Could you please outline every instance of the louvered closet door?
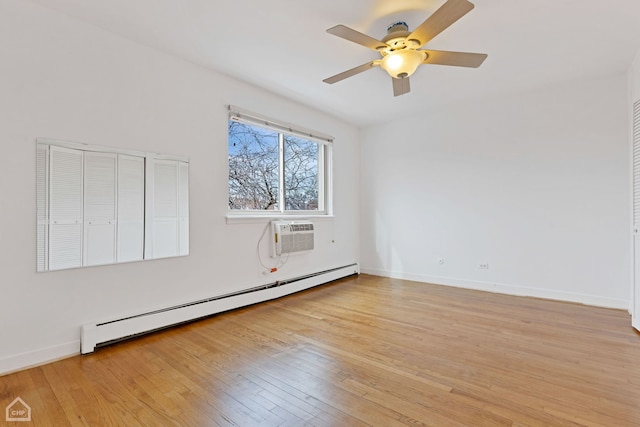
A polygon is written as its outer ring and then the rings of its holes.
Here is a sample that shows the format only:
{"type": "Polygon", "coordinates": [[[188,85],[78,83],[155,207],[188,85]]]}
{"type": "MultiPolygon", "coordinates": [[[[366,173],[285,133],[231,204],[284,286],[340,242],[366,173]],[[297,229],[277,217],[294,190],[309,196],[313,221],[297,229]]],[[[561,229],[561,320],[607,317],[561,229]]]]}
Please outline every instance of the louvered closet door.
{"type": "Polygon", "coordinates": [[[179,201],[178,205],[179,223],[179,255],[187,255],[189,252],[189,173],[188,164],[180,161],[178,165],[179,173],[179,187],[178,195],[179,201]]]}
{"type": "Polygon", "coordinates": [[[48,268],[48,238],[49,230],[48,223],[49,219],[48,206],[48,187],[49,189],[48,171],[49,153],[48,146],[39,144],[38,143],[36,153],[37,183],[36,187],[37,203],[37,271],[46,271],[48,268]]]}
{"type": "Polygon", "coordinates": [[[83,151],[51,146],[50,151],[50,167],[49,210],[50,215],[49,246],[49,270],[55,270],[82,266],[83,202],[83,151]]]}
{"type": "Polygon", "coordinates": [[[125,155],[118,155],[118,175],[117,242],[117,262],[143,260],[144,240],[144,158],[125,155]]]}
{"type": "Polygon", "coordinates": [[[178,206],[178,162],[165,160],[154,160],[154,175],[153,232],[153,257],[158,258],[178,255],[179,251],[179,229],[178,206]]]}
{"type": "Polygon", "coordinates": [[[85,152],[84,189],[84,265],[88,266],[93,265],[110,264],[115,262],[116,220],[116,179],[117,155],[110,153],[85,152]]]}
{"type": "Polygon", "coordinates": [[[632,316],[633,326],[640,331],[640,100],[634,103],[633,114],[633,208],[634,236],[634,298],[632,316]]]}

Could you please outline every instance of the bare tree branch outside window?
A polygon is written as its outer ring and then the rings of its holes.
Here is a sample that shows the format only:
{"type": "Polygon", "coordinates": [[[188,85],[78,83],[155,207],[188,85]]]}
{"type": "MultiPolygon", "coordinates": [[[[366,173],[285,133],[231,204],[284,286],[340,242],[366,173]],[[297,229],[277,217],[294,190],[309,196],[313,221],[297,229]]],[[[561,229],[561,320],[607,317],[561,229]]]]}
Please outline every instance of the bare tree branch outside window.
{"type": "Polygon", "coordinates": [[[318,191],[319,187],[318,176],[320,145],[313,141],[282,134],[282,140],[284,155],[284,166],[280,168],[280,136],[278,132],[231,120],[229,120],[229,207],[233,210],[280,210],[283,204],[285,210],[318,210],[318,191]],[[280,200],[279,184],[280,180],[280,170],[284,172],[284,201],[280,200]]]}
{"type": "Polygon", "coordinates": [[[285,193],[285,210],[318,210],[318,154],[319,146],[315,142],[286,135],[284,137],[284,171],[285,193]]]}
{"type": "Polygon", "coordinates": [[[229,205],[231,209],[272,210],[278,210],[279,172],[278,133],[229,120],[229,205]]]}

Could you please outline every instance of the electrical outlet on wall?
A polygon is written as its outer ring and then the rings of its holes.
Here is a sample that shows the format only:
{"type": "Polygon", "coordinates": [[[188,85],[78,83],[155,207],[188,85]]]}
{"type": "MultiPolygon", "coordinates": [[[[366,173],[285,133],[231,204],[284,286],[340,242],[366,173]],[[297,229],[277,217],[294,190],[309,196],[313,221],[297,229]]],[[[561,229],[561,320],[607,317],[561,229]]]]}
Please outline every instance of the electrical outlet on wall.
{"type": "Polygon", "coordinates": [[[479,263],[478,266],[479,269],[487,269],[489,268],[489,264],[487,263],[479,263]]]}

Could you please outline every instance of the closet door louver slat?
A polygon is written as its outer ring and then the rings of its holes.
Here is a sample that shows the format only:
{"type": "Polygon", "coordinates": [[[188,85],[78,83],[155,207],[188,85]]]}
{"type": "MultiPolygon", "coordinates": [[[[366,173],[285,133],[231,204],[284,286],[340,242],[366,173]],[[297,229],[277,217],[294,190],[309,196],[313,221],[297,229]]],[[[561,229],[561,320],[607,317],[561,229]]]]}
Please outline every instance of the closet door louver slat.
{"type": "Polygon", "coordinates": [[[142,260],[144,255],[144,199],[145,195],[144,184],[144,158],[125,155],[118,155],[118,213],[117,236],[117,261],[122,262],[142,260]]]}
{"type": "Polygon", "coordinates": [[[49,191],[50,203],[49,264],[49,270],[78,267],[82,266],[83,198],[83,151],[51,146],[50,151],[50,187],[49,191]]]}
{"type": "Polygon", "coordinates": [[[116,257],[116,183],[117,155],[110,153],[85,152],[84,189],[84,251],[83,266],[98,265],[115,263],[116,257]]]}

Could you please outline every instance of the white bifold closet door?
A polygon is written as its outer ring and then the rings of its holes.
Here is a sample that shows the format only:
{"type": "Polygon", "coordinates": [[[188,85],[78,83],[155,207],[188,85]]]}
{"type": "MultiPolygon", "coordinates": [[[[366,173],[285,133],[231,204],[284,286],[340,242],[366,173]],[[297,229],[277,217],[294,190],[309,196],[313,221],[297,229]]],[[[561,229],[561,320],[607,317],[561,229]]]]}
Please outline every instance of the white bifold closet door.
{"type": "Polygon", "coordinates": [[[154,187],[153,202],[153,258],[158,258],[188,254],[188,165],[183,162],[171,160],[154,160],[153,171],[153,183],[154,187]]]}
{"type": "Polygon", "coordinates": [[[49,242],[49,269],[54,270],[82,266],[83,240],[83,151],[51,146],[49,156],[49,242]]]}
{"type": "Polygon", "coordinates": [[[48,256],[49,228],[49,208],[48,204],[49,196],[49,150],[48,146],[38,144],[36,150],[36,156],[37,180],[36,184],[37,206],[37,271],[47,271],[49,262],[48,256]]]}
{"type": "Polygon", "coordinates": [[[632,314],[632,324],[638,330],[640,330],[640,99],[634,103],[633,114],[633,216],[634,248],[634,268],[632,314]]]}
{"type": "Polygon", "coordinates": [[[122,262],[142,260],[144,256],[144,199],[145,195],[144,168],[144,158],[126,155],[118,155],[118,164],[117,191],[118,197],[117,216],[118,220],[117,227],[117,261],[122,262]]]}
{"type": "Polygon", "coordinates": [[[109,264],[116,262],[116,238],[117,178],[116,174],[117,168],[117,155],[112,153],[84,152],[84,161],[84,258],[83,265],[87,266],[109,264]]]}
{"type": "Polygon", "coordinates": [[[39,142],[36,150],[37,230],[37,271],[42,271],[108,264],[189,254],[189,162],[143,156],[134,152],[120,153],[97,147],[92,149],[72,148],[39,142]]]}
{"type": "Polygon", "coordinates": [[[179,180],[178,203],[179,231],[179,255],[187,255],[189,252],[189,167],[187,163],[183,162],[178,162],[178,176],[179,180]]]}

